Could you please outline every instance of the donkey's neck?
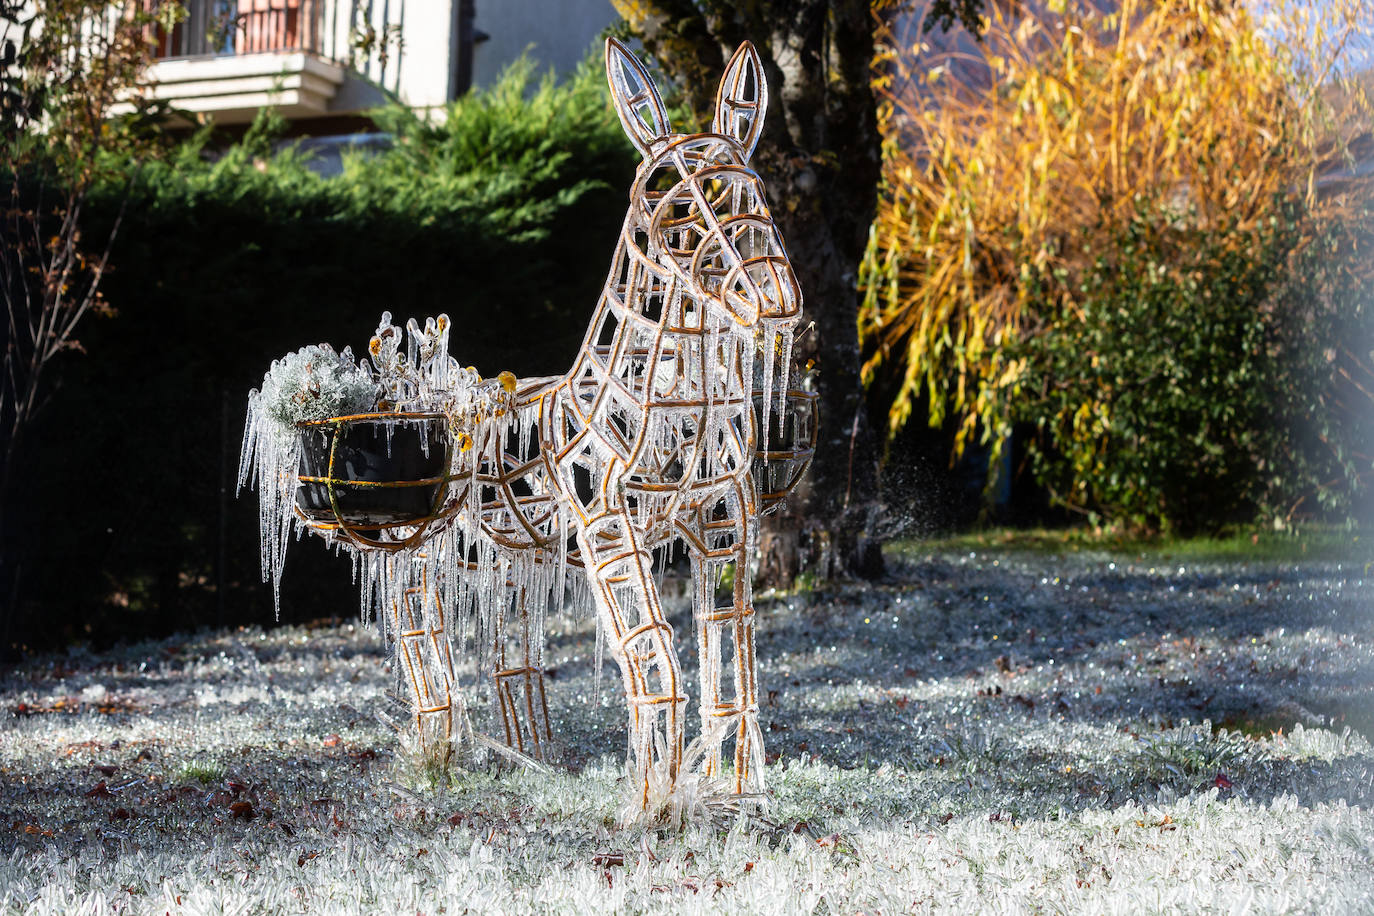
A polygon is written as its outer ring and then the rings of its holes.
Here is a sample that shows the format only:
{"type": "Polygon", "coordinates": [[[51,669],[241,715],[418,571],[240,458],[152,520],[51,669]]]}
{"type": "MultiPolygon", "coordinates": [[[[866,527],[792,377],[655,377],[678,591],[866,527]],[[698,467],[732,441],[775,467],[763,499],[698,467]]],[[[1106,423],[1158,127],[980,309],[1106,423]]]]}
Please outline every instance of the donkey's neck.
{"type": "Polygon", "coordinates": [[[623,233],[612,258],[611,269],[583,344],[583,354],[597,359],[615,375],[626,377],[636,370],[667,371],[666,362],[676,361],[678,394],[705,398],[739,396],[752,380],[753,337],[716,308],[696,300],[671,273],[655,271],[631,254],[626,238],[628,231],[623,233]]]}

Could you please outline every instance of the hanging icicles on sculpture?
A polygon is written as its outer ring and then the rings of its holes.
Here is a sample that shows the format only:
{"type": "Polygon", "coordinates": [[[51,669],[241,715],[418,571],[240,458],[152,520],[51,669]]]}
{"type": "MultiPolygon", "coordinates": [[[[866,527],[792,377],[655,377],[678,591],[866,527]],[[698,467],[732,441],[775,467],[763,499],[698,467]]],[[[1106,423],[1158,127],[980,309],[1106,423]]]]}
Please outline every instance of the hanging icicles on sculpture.
{"type": "Polygon", "coordinates": [[[365,615],[378,614],[410,684],[418,729],[450,741],[458,703],[452,653],[475,649],[480,670],[492,671],[492,694],[510,747],[541,757],[550,735],[542,681],[543,622],[565,601],[567,581],[581,579],[596,608],[600,636],[621,673],[626,702],[634,807],[652,813],[667,805],[684,778],[706,778],[731,797],[757,797],[762,791],[762,737],[758,723],[754,612],[748,574],[735,575],[728,594],[717,594],[727,566],[748,569],[759,517],[794,487],[810,460],[816,433],[815,398],[790,380],[792,337],[801,315],[801,295],[750,159],[763,123],[768,99],[758,55],[747,42],[732,57],[719,90],[710,133],[672,134],[659,92],[638,60],[615,40],[607,40],[606,65],[614,104],[629,137],[642,155],[607,283],[573,367],[563,375],[517,380],[507,372],[487,382],[449,356],[446,315],[400,332],[385,314],[364,360],[315,346],[276,362],[251,400],[239,484],[256,480],[261,508],[264,577],[278,590],[288,541],[308,529],[354,553],[365,615]],[[688,689],[681,679],[676,638],[660,604],[652,557],[675,542],[684,544],[692,568],[695,641],[700,663],[698,739],[685,748],[688,689]]]}

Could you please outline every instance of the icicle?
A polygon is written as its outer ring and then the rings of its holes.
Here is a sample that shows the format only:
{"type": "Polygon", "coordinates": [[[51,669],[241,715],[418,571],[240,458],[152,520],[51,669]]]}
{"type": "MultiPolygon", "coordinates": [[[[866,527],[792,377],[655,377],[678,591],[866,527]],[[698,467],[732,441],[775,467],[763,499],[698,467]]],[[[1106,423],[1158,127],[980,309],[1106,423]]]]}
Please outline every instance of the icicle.
{"type": "Polygon", "coordinates": [[[607,643],[607,636],[601,614],[597,613],[596,618],[596,629],[593,692],[594,705],[600,705],[601,699],[601,687],[607,643]]]}
{"type": "Polygon", "coordinates": [[[554,583],[557,590],[556,609],[560,615],[566,614],[567,588],[568,571],[567,566],[567,535],[563,512],[561,505],[555,515],[554,524],[556,539],[554,549],[557,555],[557,572],[554,583]]]}
{"type": "Polygon", "coordinates": [[[248,397],[249,407],[245,424],[241,447],[237,478],[236,495],[246,486],[252,483],[257,465],[254,461],[258,440],[256,427],[258,420],[255,404],[260,392],[256,389],[252,389],[248,397]]]}
{"type": "MultiPolygon", "coordinates": [[[[772,403],[776,349],[775,332],[770,322],[764,322],[762,330],[764,341],[762,364],[762,415],[760,419],[760,429],[759,446],[764,453],[766,461],[770,436],[770,414],[772,403]]],[[[753,379],[753,371],[744,378],[753,379]]]]}
{"type": "Polygon", "coordinates": [[[793,339],[791,323],[787,323],[779,333],[782,342],[782,346],[779,354],[779,363],[780,379],[779,383],[777,409],[779,416],[784,418],[782,424],[785,429],[790,379],[789,380],[792,357],[793,339]]]}

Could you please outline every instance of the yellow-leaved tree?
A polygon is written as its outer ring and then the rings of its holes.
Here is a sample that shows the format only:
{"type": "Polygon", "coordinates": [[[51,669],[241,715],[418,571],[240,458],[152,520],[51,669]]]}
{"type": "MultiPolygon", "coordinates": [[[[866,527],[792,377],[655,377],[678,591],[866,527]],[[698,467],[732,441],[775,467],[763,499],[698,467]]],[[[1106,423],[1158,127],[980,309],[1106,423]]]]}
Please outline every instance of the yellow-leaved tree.
{"type": "MultiPolygon", "coordinates": [[[[1313,406],[1336,417],[1313,434],[1332,460],[1304,466],[1309,477],[1337,471],[1368,478],[1368,453],[1325,434],[1342,417],[1366,418],[1374,401],[1369,334],[1349,334],[1351,294],[1368,289],[1374,178],[1368,165],[1374,144],[1367,66],[1371,15],[1358,0],[1338,0],[1316,7],[1275,0],[1261,19],[1244,5],[1211,0],[1126,1],[1111,11],[1060,3],[1040,12],[994,5],[982,40],[941,50],[916,17],[886,16],[874,70],[884,148],[883,183],[861,279],[865,379],[889,392],[889,426],[894,433],[922,408],[932,425],[951,424],[957,455],[975,441],[991,449],[993,470],[1016,422],[1037,425],[1038,474],[1061,505],[1148,527],[1168,527],[1190,513],[1255,508],[1303,498],[1293,473],[1275,471],[1272,454],[1284,444],[1257,427],[1284,421],[1260,396],[1303,359],[1290,338],[1296,325],[1314,322],[1332,333],[1313,406]],[[1170,478],[1170,465],[1189,464],[1199,485],[1232,487],[1227,506],[1196,499],[1170,478]],[[1202,427],[1189,442],[1177,441],[1169,424],[1202,427]],[[1254,402],[1237,409],[1228,398],[1254,402]]],[[[1368,331],[1368,294],[1355,328],[1368,331]]]]}

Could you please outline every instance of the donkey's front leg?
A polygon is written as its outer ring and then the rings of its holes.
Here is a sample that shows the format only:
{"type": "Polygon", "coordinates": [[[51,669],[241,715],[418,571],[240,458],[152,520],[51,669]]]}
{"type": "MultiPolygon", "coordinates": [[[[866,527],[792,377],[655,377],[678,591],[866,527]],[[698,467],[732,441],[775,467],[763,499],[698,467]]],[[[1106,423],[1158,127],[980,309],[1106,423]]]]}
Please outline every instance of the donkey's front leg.
{"type": "Polygon", "coordinates": [[[720,770],[722,743],[734,731],[734,790],[737,795],[763,792],[763,742],[758,720],[755,624],[748,550],[757,521],[751,480],[736,480],[729,494],[713,506],[703,508],[696,537],[689,545],[694,587],[693,609],[700,650],[702,740],[706,744],[703,765],[703,775],[716,775],[720,770]],[[733,586],[728,600],[718,601],[716,592],[726,566],[734,564],[733,586]],[[723,697],[723,669],[727,663],[723,651],[728,649],[732,696],[723,697]]]}
{"type": "Polygon", "coordinates": [[[666,620],[652,574],[651,556],[644,544],[644,532],[636,528],[627,512],[619,509],[593,519],[578,533],[582,554],[609,648],[621,670],[628,708],[628,731],[640,804],[647,811],[665,802],[676,784],[683,755],[683,714],[686,701],[672,630],[666,620]]]}
{"type": "Polygon", "coordinates": [[[445,763],[451,753],[455,711],[454,689],[457,682],[452,660],[444,611],[436,585],[431,579],[434,572],[430,559],[424,554],[415,557],[403,553],[385,558],[390,577],[402,579],[404,586],[390,605],[393,648],[409,683],[417,737],[422,754],[445,763]]]}

